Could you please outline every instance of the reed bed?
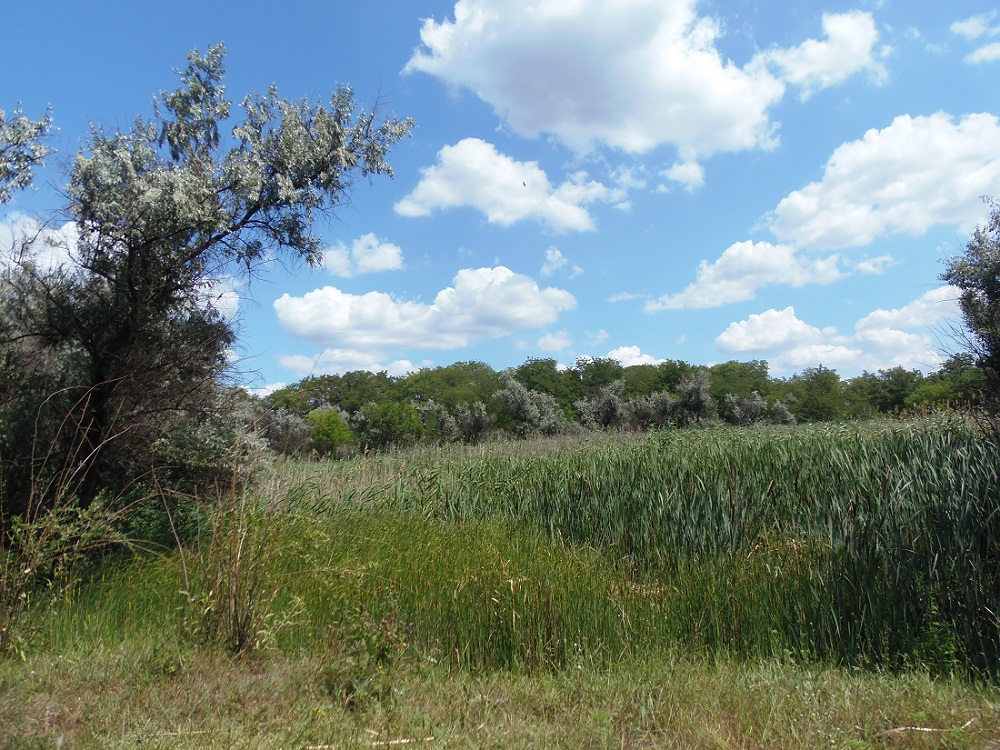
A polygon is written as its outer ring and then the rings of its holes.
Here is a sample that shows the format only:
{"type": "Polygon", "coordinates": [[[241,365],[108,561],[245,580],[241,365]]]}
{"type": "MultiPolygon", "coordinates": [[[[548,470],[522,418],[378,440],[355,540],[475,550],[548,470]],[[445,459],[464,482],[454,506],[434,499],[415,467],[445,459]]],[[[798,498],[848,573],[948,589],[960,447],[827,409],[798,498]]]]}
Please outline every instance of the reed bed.
{"type": "MultiPolygon", "coordinates": [[[[270,520],[245,526],[265,530],[266,539],[247,539],[262,557],[251,571],[267,596],[268,610],[252,637],[290,652],[342,649],[345,638],[374,634],[376,652],[396,652],[476,671],[518,667],[556,669],[686,651],[733,658],[778,659],[891,669],[919,666],[939,672],[996,678],[1000,673],[1000,525],[997,451],[958,420],[677,431],[656,434],[421,450],[329,464],[283,466],[269,497],[253,509],[270,520]]],[[[113,633],[166,642],[190,626],[190,592],[205,572],[184,568],[184,556],[169,554],[110,569],[84,586],[52,618],[48,645],[57,650],[113,633]]]]}
{"type": "Polygon", "coordinates": [[[799,658],[896,668],[917,662],[948,670],[1000,674],[1000,513],[1000,466],[995,448],[957,419],[778,428],[669,431],[646,437],[586,442],[532,453],[519,448],[418,456],[398,465],[393,483],[347,499],[457,524],[493,519],[541,530],[551,539],[595,549],[624,570],[637,587],[662,592],[657,607],[671,623],[666,628],[686,647],[704,647],[751,655],[792,654],[799,658]]]}

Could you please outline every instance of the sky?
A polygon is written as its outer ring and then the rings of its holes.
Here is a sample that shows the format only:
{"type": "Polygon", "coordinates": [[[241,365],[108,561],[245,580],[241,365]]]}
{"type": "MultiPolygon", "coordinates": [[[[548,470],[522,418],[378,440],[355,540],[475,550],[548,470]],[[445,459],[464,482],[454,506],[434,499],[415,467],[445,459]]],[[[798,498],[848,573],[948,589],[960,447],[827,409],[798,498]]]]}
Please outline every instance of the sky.
{"type": "Polygon", "coordinates": [[[176,88],[188,51],[225,42],[228,92],[234,100],[276,84],[280,96],[323,101],[341,84],[351,84],[360,104],[417,122],[413,134],[390,154],[396,177],[358,181],[345,204],[316,227],[326,245],[322,269],[288,260],[268,264],[253,280],[222,279],[222,300],[241,332],[236,359],[242,383],[261,392],[314,375],[360,370],[406,372],[463,361],[483,361],[498,370],[543,357],[571,366],[579,357],[611,357],[627,365],[675,359],[695,364],[766,359],[775,378],[821,365],[848,377],[898,366],[930,372],[955,350],[956,292],[939,281],[946,259],[961,254],[972,230],[989,217],[982,196],[1000,196],[1000,11],[987,2],[923,0],[803,0],[790,4],[756,0],[409,0],[145,3],[42,1],[4,7],[5,41],[0,47],[0,108],[38,118],[51,106],[57,152],[28,191],[0,209],[0,242],[27,222],[47,219],[62,205],[66,168],[93,124],[122,129],[150,114],[153,95],[176,88]]]}

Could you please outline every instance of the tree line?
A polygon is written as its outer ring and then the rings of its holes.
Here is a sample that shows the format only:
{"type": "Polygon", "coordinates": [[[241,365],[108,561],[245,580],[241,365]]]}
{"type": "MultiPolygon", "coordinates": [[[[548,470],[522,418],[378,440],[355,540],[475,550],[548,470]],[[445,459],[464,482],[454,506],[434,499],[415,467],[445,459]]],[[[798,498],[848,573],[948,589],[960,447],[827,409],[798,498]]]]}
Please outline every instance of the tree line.
{"type": "Polygon", "coordinates": [[[611,358],[580,358],[572,367],[562,367],[553,358],[530,358],[519,366],[499,371],[482,362],[461,362],[394,377],[384,372],[353,371],[344,374],[311,376],[265,396],[265,432],[274,446],[288,452],[347,453],[426,441],[479,441],[492,434],[522,437],[586,430],[638,430],[724,423],[744,425],[854,419],[915,409],[974,403],[985,379],[971,355],[954,355],[932,374],[896,367],[843,380],[835,370],[819,366],[784,379],[771,377],[766,360],[732,361],[702,367],[678,360],[627,366],[611,358]]]}

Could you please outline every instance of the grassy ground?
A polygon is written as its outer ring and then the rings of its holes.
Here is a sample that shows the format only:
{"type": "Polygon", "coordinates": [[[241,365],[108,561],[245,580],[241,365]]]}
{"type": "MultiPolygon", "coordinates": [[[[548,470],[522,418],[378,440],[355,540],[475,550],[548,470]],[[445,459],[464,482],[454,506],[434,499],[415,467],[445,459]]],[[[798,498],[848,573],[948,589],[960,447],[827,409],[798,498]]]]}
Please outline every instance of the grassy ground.
{"type": "Polygon", "coordinates": [[[916,672],[892,676],[771,662],[753,665],[686,656],[634,661],[600,669],[587,667],[553,673],[497,672],[482,675],[413,661],[398,666],[385,678],[389,692],[362,697],[350,709],[329,686],[329,666],[319,654],[282,655],[276,652],[237,661],[214,650],[133,644],[105,645],[68,657],[52,654],[0,665],[0,747],[233,748],[379,747],[404,739],[420,741],[416,746],[460,748],[972,748],[1000,747],[1000,721],[997,691],[952,680],[935,680],[916,672]]]}
{"type": "Polygon", "coordinates": [[[1000,747],[1000,691],[992,674],[991,626],[969,597],[992,598],[993,532],[976,521],[997,479],[989,457],[955,425],[864,429],[729,431],[420,451],[335,464],[286,466],[257,495],[228,494],[186,517],[202,529],[182,550],[110,559],[31,614],[35,638],[19,659],[0,660],[0,747],[271,748],[415,746],[469,748],[769,748],[1000,747]],[[956,487],[981,489],[975,503],[956,503],[956,487]]]}

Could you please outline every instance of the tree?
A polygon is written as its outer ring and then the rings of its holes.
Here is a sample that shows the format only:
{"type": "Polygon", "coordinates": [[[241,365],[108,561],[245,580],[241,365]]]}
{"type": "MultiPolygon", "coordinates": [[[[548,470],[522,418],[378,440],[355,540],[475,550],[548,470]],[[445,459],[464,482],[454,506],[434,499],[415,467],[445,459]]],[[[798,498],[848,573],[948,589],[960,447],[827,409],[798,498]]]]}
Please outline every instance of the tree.
{"type": "Polygon", "coordinates": [[[570,424],[553,396],[527,388],[509,372],[499,373],[502,387],[492,396],[498,407],[498,425],[502,428],[511,430],[516,436],[521,438],[536,434],[552,435],[567,431],[570,424]]]}
{"type": "Polygon", "coordinates": [[[787,396],[784,401],[791,402],[791,411],[799,421],[829,421],[843,417],[847,407],[842,382],[836,371],[820,365],[814,368],[807,368],[786,382],[787,396]]]}
{"type": "Polygon", "coordinates": [[[717,417],[717,406],[711,395],[711,381],[709,373],[703,369],[693,375],[685,376],[678,386],[678,401],[676,411],[677,424],[682,427],[709,423],[717,417]]]}
{"type": "Polygon", "coordinates": [[[359,441],[364,447],[379,450],[408,445],[417,441],[423,433],[424,428],[417,408],[411,402],[399,402],[386,401],[366,404],[358,413],[351,415],[351,428],[359,437],[359,441]]]}
{"type": "Polygon", "coordinates": [[[316,451],[322,455],[336,454],[339,449],[356,443],[357,439],[347,426],[341,414],[335,407],[327,406],[322,406],[310,412],[306,417],[311,426],[309,435],[312,444],[316,451]]]}
{"type": "Polygon", "coordinates": [[[768,375],[768,363],[764,360],[755,360],[745,363],[732,360],[727,362],[714,365],[709,370],[711,378],[711,394],[718,404],[722,404],[726,396],[730,394],[748,399],[755,393],[765,396],[769,395],[770,381],[768,375]]]}
{"type": "Polygon", "coordinates": [[[572,414],[573,403],[582,396],[579,386],[575,379],[575,373],[570,370],[561,370],[556,360],[552,358],[529,358],[525,363],[519,366],[512,371],[515,378],[526,388],[535,392],[547,394],[555,399],[564,414],[572,414]]]}
{"type": "Polygon", "coordinates": [[[587,397],[576,402],[575,408],[580,417],[580,421],[583,426],[593,430],[622,430],[628,426],[632,417],[632,403],[623,397],[625,383],[623,379],[614,381],[610,384],[592,389],[587,397]]]}
{"type": "MultiPolygon", "coordinates": [[[[51,273],[24,259],[11,274],[2,300],[0,342],[7,351],[40,350],[60,359],[73,375],[64,400],[76,405],[69,441],[80,464],[80,497],[85,506],[102,488],[132,481],[155,466],[156,441],[183,422],[208,418],[221,408],[210,396],[228,366],[227,356],[235,337],[233,326],[211,303],[217,283],[234,274],[249,274],[269,257],[282,253],[314,265],[321,259],[322,241],[313,228],[316,218],[344,203],[356,178],[393,174],[386,157],[391,147],[410,132],[410,120],[384,119],[357,107],[349,87],[337,90],[327,105],[280,100],[275,88],[242,99],[240,119],[233,119],[224,84],[224,46],[191,52],[178,89],[153,100],[153,116],[113,133],[94,126],[87,145],[75,158],[69,177],[65,215],[75,226],[78,238],[71,249],[74,262],[51,273]]],[[[27,372],[26,383],[38,380],[35,372],[27,372]]]]}
{"type": "Polygon", "coordinates": [[[433,401],[453,411],[457,406],[488,401],[500,387],[499,376],[488,364],[475,361],[469,362],[458,362],[444,367],[424,368],[403,378],[399,384],[399,390],[402,396],[421,402],[433,401]]]}
{"type": "Polygon", "coordinates": [[[32,170],[41,164],[45,156],[51,152],[45,144],[44,139],[51,129],[51,116],[48,112],[44,117],[36,121],[28,120],[18,106],[8,118],[4,110],[0,109],[0,204],[8,202],[15,191],[32,186],[32,170]]]}
{"type": "Polygon", "coordinates": [[[967,332],[966,343],[978,366],[984,371],[986,392],[992,402],[1000,398],[1000,203],[992,199],[984,199],[991,212],[987,225],[977,227],[966,247],[964,254],[950,260],[941,279],[959,289],[959,303],[967,332]]]}

